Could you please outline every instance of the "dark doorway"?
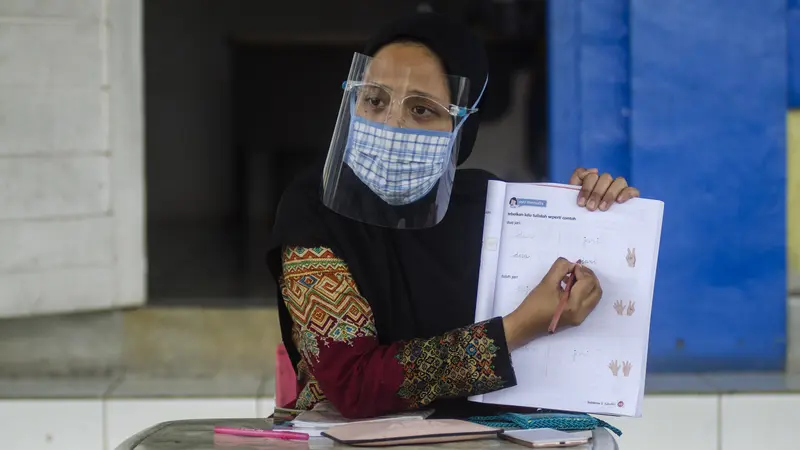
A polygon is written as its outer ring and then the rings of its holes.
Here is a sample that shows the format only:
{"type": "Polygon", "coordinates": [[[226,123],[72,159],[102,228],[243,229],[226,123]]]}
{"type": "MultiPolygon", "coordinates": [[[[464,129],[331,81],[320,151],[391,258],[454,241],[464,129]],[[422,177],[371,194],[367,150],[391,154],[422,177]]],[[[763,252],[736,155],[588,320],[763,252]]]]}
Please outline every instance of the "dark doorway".
{"type": "MultiPolygon", "coordinates": [[[[275,305],[276,290],[263,259],[277,204],[284,189],[311,158],[323,157],[328,148],[352,54],[362,48],[365,37],[385,20],[418,7],[413,2],[378,5],[367,0],[345,0],[333,7],[328,2],[279,6],[256,0],[221,2],[210,0],[145,1],[145,41],[148,270],[149,305],[168,306],[241,307],[275,305]],[[321,13],[309,19],[310,9],[321,13]]],[[[459,2],[429,2],[434,9],[467,20],[487,39],[492,67],[491,86],[485,95],[483,131],[484,147],[473,152],[473,165],[482,166],[513,179],[531,181],[545,177],[546,107],[545,2],[541,0],[506,2],[474,0],[459,2]]]]}

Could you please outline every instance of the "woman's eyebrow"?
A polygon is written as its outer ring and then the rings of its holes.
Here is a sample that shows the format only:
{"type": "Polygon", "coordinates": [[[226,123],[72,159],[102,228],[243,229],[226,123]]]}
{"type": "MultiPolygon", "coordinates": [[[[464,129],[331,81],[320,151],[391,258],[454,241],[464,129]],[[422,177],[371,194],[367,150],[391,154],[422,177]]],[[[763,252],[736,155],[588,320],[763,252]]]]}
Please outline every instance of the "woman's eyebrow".
{"type": "Polygon", "coordinates": [[[430,98],[439,102],[443,102],[438,97],[434,95],[427,92],[415,89],[414,89],[407,91],[407,93],[421,96],[430,98]]]}
{"type": "Polygon", "coordinates": [[[388,91],[393,91],[394,89],[389,86],[382,83],[381,83],[367,79],[365,79],[364,82],[365,84],[382,88],[388,91]]]}
{"type": "MultiPolygon", "coordinates": [[[[435,95],[428,92],[417,89],[412,89],[405,92],[408,94],[416,95],[432,99],[440,103],[447,103],[435,95]]],[[[365,83],[379,87],[380,87],[390,92],[396,91],[391,87],[387,85],[373,81],[366,80],[365,83]]]]}

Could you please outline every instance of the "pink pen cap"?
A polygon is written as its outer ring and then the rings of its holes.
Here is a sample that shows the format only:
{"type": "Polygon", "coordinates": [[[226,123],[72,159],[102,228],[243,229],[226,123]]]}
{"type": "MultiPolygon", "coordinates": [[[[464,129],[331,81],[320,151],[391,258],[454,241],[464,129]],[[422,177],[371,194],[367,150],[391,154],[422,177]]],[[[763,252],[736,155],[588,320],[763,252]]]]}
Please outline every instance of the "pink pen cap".
{"type": "Polygon", "coordinates": [[[214,432],[218,434],[224,434],[251,437],[260,437],[287,440],[309,440],[309,435],[305,433],[292,432],[286,431],[265,430],[248,428],[239,428],[214,426],[214,432]]]}

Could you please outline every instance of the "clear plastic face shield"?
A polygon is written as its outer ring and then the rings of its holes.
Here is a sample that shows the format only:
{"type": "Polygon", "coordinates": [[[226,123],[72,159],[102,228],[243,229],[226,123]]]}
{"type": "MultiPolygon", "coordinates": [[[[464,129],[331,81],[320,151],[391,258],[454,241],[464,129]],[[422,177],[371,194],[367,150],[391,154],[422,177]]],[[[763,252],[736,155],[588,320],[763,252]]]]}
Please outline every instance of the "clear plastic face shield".
{"type": "Polygon", "coordinates": [[[337,213],[364,223],[393,228],[425,228],[439,223],[447,211],[457,163],[461,127],[468,116],[477,110],[468,105],[469,79],[443,73],[441,66],[434,58],[412,65],[398,63],[389,58],[374,58],[356,53],[348,77],[343,84],[344,94],[324,169],[321,197],[324,204],[337,213]]]}

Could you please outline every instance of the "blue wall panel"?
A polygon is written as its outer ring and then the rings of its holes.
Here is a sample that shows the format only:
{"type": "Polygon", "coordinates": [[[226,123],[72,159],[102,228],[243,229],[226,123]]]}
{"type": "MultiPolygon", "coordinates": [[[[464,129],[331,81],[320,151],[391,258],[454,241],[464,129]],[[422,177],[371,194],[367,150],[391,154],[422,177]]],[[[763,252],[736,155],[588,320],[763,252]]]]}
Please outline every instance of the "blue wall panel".
{"type": "Polygon", "coordinates": [[[550,33],[549,37],[550,95],[550,144],[549,172],[551,180],[565,182],[576,167],[596,167],[616,175],[630,176],[630,158],[628,132],[629,100],[628,69],[628,0],[566,0],[549,2],[550,33]]]}
{"type": "Polygon", "coordinates": [[[580,164],[581,142],[581,125],[579,64],[581,40],[579,13],[581,0],[569,1],[550,0],[548,4],[548,56],[549,78],[549,146],[551,150],[548,158],[549,174],[552,181],[563,182],[568,181],[570,174],[580,164]]]}
{"type": "Polygon", "coordinates": [[[797,0],[790,1],[787,18],[788,36],[787,46],[788,60],[788,77],[789,81],[788,92],[788,102],[790,107],[795,108],[800,107],[800,6],[797,0]]]}
{"type": "Polygon", "coordinates": [[[628,125],[629,109],[629,61],[628,8],[629,0],[582,0],[579,14],[581,27],[580,52],[580,108],[582,117],[580,157],[582,166],[599,168],[614,175],[630,177],[630,155],[628,125]]]}
{"type": "Polygon", "coordinates": [[[662,2],[631,0],[631,103],[633,112],[630,129],[632,178],[645,195],[666,201],[650,349],[650,368],[662,370],[782,369],[785,360],[786,302],[785,130],[787,89],[786,36],[786,0],[729,0],[723,7],[718,0],[694,0],[690,2],[662,2]]]}
{"type": "Polygon", "coordinates": [[[575,166],[594,167],[627,177],[647,196],[665,201],[665,214],[651,333],[649,369],[656,371],[780,369],[784,367],[786,327],[785,124],[787,97],[787,21],[798,20],[798,45],[800,49],[800,20],[787,15],[786,0],[704,0],[661,2],[638,0],[551,0],[549,13],[550,89],[550,176],[555,181],[565,181],[575,166]]]}

